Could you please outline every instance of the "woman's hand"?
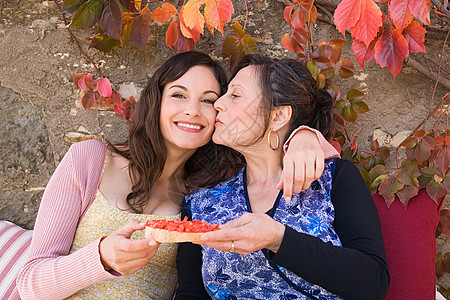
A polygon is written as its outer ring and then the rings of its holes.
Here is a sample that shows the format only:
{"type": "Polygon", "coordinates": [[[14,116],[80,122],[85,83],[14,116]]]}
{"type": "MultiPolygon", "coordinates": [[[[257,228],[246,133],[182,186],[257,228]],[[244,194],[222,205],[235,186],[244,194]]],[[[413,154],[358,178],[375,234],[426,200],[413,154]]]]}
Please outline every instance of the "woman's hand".
{"type": "Polygon", "coordinates": [[[99,248],[101,260],[106,270],[113,270],[123,275],[128,275],[133,273],[144,267],[147,264],[157,251],[159,245],[155,240],[151,239],[130,240],[132,233],[137,230],[141,230],[145,228],[145,223],[140,223],[136,220],[131,220],[131,221],[105,238],[100,243],[99,248]]]}
{"type": "Polygon", "coordinates": [[[283,188],[284,197],[286,201],[290,201],[292,194],[297,194],[304,190],[308,189],[312,182],[320,177],[324,169],[324,152],[320,144],[316,134],[312,131],[307,129],[302,129],[296,133],[289,143],[289,147],[283,159],[283,171],[279,182],[277,186],[278,190],[283,188]]]}
{"type": "Polygon", "coordinates": [[[195,243],[214,248],[218,250],[225,251],[235,252],[243,255],[247,255],[255,251],[265,248],[277,253],[284,235],[285,227],[284,225],[274,220],[265,214],[246,213],[239,218],[228,222],[220,227],[222,229],[216,231],[208,232],[202,235],[201,241],[195,243]]]}

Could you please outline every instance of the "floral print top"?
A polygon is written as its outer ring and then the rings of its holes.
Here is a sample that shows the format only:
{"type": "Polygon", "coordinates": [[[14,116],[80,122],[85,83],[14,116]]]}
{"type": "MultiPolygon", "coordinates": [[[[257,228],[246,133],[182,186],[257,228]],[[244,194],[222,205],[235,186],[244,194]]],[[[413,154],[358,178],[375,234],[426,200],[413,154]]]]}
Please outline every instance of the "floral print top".
{"type": "MultiPolygon", "coordinates": [[[[202,246],[202,275],[206,290],[213,299],[227,300],[232,299],[342,299],[337,296],[314,284],[308,282],[289,270],[271,263],[268,259],[268,249],[262,249],[245,256],[235,253],[225,252],[202,246]]],[[[281,190],[273,207],[268,213],[275,220],[296,230],[319,238],[336,246],[342,245],[332,225],[335,213],[331,198],[332,178],[334,159],[326,161],[324,172],[318,180],[314,181],[309,189],[293,196],[290,202],[284,201],[281,190]]],[[[193,219],[200,219],[212,223],[223,224],[251,211],[246,185],[246,167],[240,172],[230,179],[211,188],[201,189],[185,197],[184,204],[187,211],[193,219]]]]}

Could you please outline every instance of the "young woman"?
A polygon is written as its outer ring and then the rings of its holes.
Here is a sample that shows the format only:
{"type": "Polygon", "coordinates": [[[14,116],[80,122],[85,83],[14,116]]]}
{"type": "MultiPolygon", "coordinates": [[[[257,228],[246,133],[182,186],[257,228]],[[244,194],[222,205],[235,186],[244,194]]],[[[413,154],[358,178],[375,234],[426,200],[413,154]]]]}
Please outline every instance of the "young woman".
{"type": "Polygon", "coordinates": [[[283,194],[275,188],[282,171],[282,152],[277,141],[282,141],[298,126],[307,125],[320,130],[326,137],[330,136],[332,127],[332,100],[326,91],[318,89],[307,68],[294,60],[275,60],[255,55],[243,57],[228,87],[227,93],[218,99],[214,105],[218,111],[213,141],[230,147],[243,154],[246,164],[242,171],[228,180],[210,188],[200,189],[184,198],[185,214],[193,218],[223,225],[222,229],[204,234],[200,246],[187,243],[180,245],[178,255],[179,285],[175,299],[342,299],[384,299],[389,283],[388,267],[382,240],[380,222],[372,197],[357,169],[350,162],[338,159],[326,160],[323,175],[307,190],[294,196],[290,202],[283,201],[283,194]],[[243,131],[235,128],[238,120],[238,126],[254,129],[243,131]],[[230,130],[243,133],[235,135],[230,134],[230,130]]]}
{"type": "MultiPolygon", "coordinates": [[[[97,141],[88,141],[72,145],[50,180],[43,197],[36,222],[29,256],[17,279],[17,284],[21,297],[25,299],[95,298],[142,299],[171,299],[177,282],[176,259],[177,246],[172,244],[157,244],[154,240],[144,239],[142,230],[146,220],[165,218],[170,219],[180,216],[180,206],[183,196],[199,187],[215,184],[229,177],[242,167],[242,158],[229,148],[215,145],[210,141],[217,113],[213,103],[226,91],[226,76],[224,70],[207,55],[194,51],[173,56],[156,71],[142,93],[128,139],[125,143],[113,145],[104,144],[97,141]]],[[[304,178],[308,172],[315,176],[314,165],[321,171],[322,152],[315,135],[311,138],[309,131],[301,131],[293,140],[290,147],[296,149],[303,143],[311,150],[296,152],[297,156],[315,151],[320,154],[305,159],[288,162],[290,169],[301,169],[303,173],[295,170],[286,176],[285,184],[292,188],[292,182],[288,179],[295,174],[296,181],[309,183],[304,178]]],[[[303,183],[297,183],[293,190],[300,189],[303,183]]]]}

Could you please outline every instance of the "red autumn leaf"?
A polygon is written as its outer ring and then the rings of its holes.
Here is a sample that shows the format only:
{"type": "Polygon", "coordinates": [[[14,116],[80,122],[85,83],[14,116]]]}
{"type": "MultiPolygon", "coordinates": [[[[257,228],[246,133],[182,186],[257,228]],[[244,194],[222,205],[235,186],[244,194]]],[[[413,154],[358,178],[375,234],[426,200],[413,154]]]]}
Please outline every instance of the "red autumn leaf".
{"type": "Polygon", "coordinates": [[[373,59],[374,58],[373,43],[368,47],[364,44],[366,43],[354,39],[351,48],[359,65],[360,65],[363,70],[365,61],[369,61],[373,59]]]}
{"type": "Polygon", "coordinates": [[[437,204],[439,200],[440,199],[445,196],[445,189],[443,184],[441,183],[437,183],[437,182],[433,180],[431,184],[432,185],[430,185],[426,187],[426,191],[429,197],[433,199],[437,204]]]}
{"type": "MultiPolygon", "coordinates": [[[[196,32],[203,34],[203,30],[205,22],[205,19],[199,9],[204,4],[204,0],[189,0],[182,8],[182,15],[180,17],[187,28],[191,29],[196,32]]],[[[184,35],[187,37],[189,36],[184,35]]]]}
{"type": "Polygon", "coordinates": [[[392,0],[389,5],[389,15],[393,22],[396,28],[401,32],[406,27],[410,24],[414,17],[410,9],[410,4],[414,1],[418,0],[392,0]]]}
{"type": "Polygon", "coordinates": [[[443,174],[446,174],[446,172],[448,168],[450,165],[450,155],[448,149],[442,149],[438,151],[435,161],[436,166],[440,169],[443,174]]]}
{"type": "Polygon", "coordinates": [[[407,208],[408,203],[410,199],[418,194],[419,190],[419,188],[415,186],[414,186],[406,185],[408,186],[404,186],[404,188],[397,192],[396,193],[401,203],[407,208]]]}
{"type": "Polygon", "coordinates": [[[231,16],[234,12],[234,8],[231,0],[206,0],[206,6],[205,4],[204,14],[205,20],[208,26],[216,29],[223,34],[223,25],[231,21],[231,16]]]}
{"type": "Polygon", "coordinates": [[[181,20],[175,21],[174,19],[171,24],[172,25],[171,29],[171,33],[176,31],[176,39],[172,36],[168,41],[168,36],[169,30],[166,34],[166,43],[171,42],[173,42],[172,47],[176,52],[184,52],[188,51],[195,45],[195,41],[192,39],[186,37],[182,34],[181,29],[181,20]]]}
{"type": "Polygon", "coordinates": [[[90,91],[87,91],[82,98],[81,102],[82,104],[85,109],[88,109],[94,105],[95,101],[95,97],[94,92],[90,91]]]}
{"type": "Polygon", "coordinates": [[[443,146],[444,141],[444,137],[442,136],[437,136],[433,139],[435,140],[435,145],[441,147],[443,146]]]}
{"type": "Polygon", "coordinates": [[[180,10],[179,17],[180,22],[179,23],[180,30],[182,34],[185,38],[194,40],[194,44],[195,43],[199,40],[201,32],[202,34],[203,32],[203,28],[199,31],[196,30],[198,29],[192,29],[186,26],[184,19],[184,9],[183,6],[180,10]]]}
{"type": "Polygon", "coordinates": [[[80,78],[79,83],[78,81],[78,86],[84,91],[92,91],[93,89],[93,82],[92,75],[93,74],[89,73],[85,76],[80,78]]]}
{"type": "Polygon", "coordinates": [[[79,81],[82,77],[86,76],[85,73],[76,73],[78,74],[74,75],[74,79],[73,80],[74,84],[77,89],[81,87],[78,86],[79,83],[79,81]]]}
{"type": "Polygon", "coordinates": [[[408,55],[408,45],[406,40],[400,32],[390,25],[384,31],[375,44],[374,49],[374,57],[376,62],[382,67],[387,67],[393,75],[394,77],[400,72],[404,58],[408,55]]]}
{"type": "Polygon", "coordinates": [[[291,5],[293,6],[289,6],[285,7],[283,14],[285,20],[288,24],[292,26],[291,21],[291,14],[294,7],[296,7],[296,5],[291,5]]]}
{"type": "Polygon", "coordinates": [[[166,32],[166,44],[168,47],[172,47],[176,42],[178,40],[179,28],[179,21],[178,21],[174,19],[170,24],[166,32]]]}
{"type": "Polygon", "coordinates": [[[301,53],[305,54],[304,45],[303,47],[305,40],[306,42],[306,31],[302,30],[300,33],[298,30],[294,30],[290,38],[290,44],[294,50],[294,52],[298,54],[301,53]]]}
{"type": "Polygon", "coordinates": [[[410,9],[412,14],[420,21],[424,24],[426,25],[430,25],[430,7],[431,1],[429,0],[415,0],[410,3],[410,9]]]}
{"type": "Polygon", "coordinates": [[[169,20],[174,15],[178,13],[177,9],[170,3],[166,2],[161,5],[161,6],[156,8],[151,15],[152,19],[158,22],[163,23],[169,20]]]}
{"type": "Polygon", "coordinates": [[[384,146],[376,150],[376,155],[379,157],[384,160],[388,159],[390,156],[390,152],[389,148],[388,148],[384,146]]]}
{"type": "Polygon", "coordinates": [[[442,226],[442,233],[448,236],[450,236],[450,209],[442,209],[440,215],[440,222],[442,226]]]}
{"type": "Polygon", "coordinates": [[[418,137],[419,138],[424,136],[426,132],[425,130],[418,130],[414,133],[414,137],[418,137]]]}
{"type": "Polygon", "coordinates": [[[450,147],[450,136],[446,136],[445,138],[445,142],[447,147],[450,147]]]}
{"type": "Polygon", "coordinates": [[[359,19],[361,14],[361,6],[362,8],[361,1],[363,0],[344,0],[339,3],[336,9],[334,15],[334,21],[337,29],[345,36],[345,30],[355,25],[359,19]]]}
{"type": "Polygon", "coordinates": [[[339,74],[341,78],[348,78],[353,76],[355,72],[353,64],[349,59],[341,59],[338,64],[338,66],[339,74]]]}
{"type": "Polygon", "coordinates": [[[379,149],[379,144],[378,140],[372,140],[374,141],[370,142],[369,146],[372,151],[375,151],[379,149]]]}
{"type": "Polygon", "coordinates": [[[233,50],[237,41],[237,38],[234,36],[228,36],[225,40],[222,47],[222,55],[223,59],[225,59],[231,56],[233,52],[233,50]]]}
{"type": "Polygon", "coordinates": [[[293,11],[291,18],[291,26],[295,29],[304,29],[305,27],[305,21],[306,21],[303,14],[300,11],[299,7],[297,6],[293,11]]]}
{"type": "Polygon", "coordinates": [[[306,22],[309,22],[316,23],[317,18],[318,14],[317,9],[313,4],[312,2],[303,1],[302,4],[299,9],[301,14],[303,15],[306,22]]]}
{"type": "Polygon", "coordinates": [[[151,19],[151,13],[148,7],[144,7],[141,12],[140,16],[135,17],[133,22],[130,35],[130,39],[140,47],[145,50],[147,41],[150,35],[150,30],[149,26],[151,19]]]}
{"type": "Polygon", "coordinates": [[[285,33],[282,39],[282,43],[285,48],[290,51],[294,51],[294,49],[290,43],[289,38],[289,33],[285,33]]]}
{"type": "Polygon", "coordinates": [[[133,124],[133,118],[135,110],[136,105],[136,101],[132,95],[128,100],[123,101],[119,106],[119,104],[115,105],[114,110],[117,114],[122,115],[125,119],[130,120],[133,124]]]}
{"type": "Polygon", "coordinates": [[[398,169],[395,175],[395,178],[400,182],[406,185],[408,185],[417,186],[419,182],[418,181],[415,176],[419,171],[419,169],[418,164],[416,160],[404,160],[400,169],[398,169]]]}
{"type": "Polygon", "coordinates": [[[337,153],[341,153],[342,150],[341,147],[340,143],[336,142],[338,141],[333,140],[330,142],[334,148],[339,152],[337,153]]]}
{"type": "Polygon", "coordinates": [[[404,30],[402,33],[406,40],[408,44],[409,53],[410,52],[416,51],[419,52],[426,52],[424,42],[426,30],[417,22],[413,20],[404,30]]]}
{"type": "Polygon", "coordinates": [[[333,39],[328,42],[328,44],[331,48],[332,50],[332,54],[330,58],[331,61],[335,64],[338,62],[341,56],[343,46],[345,45],[345,40],[339,39],[333,39]]]}
{"type": "Polygon", "coordinates": [[[112,89],[111,84],[108,78],[97,79],[98,87],[98,91],[102,97],[111,97],[112,95],[112,89]]]}
{"type": "Polygon", "coordinates": [[[436,277],[439,278],[450,272],[450,253],[448,252],[443,255],[440,253],[437,254],[436,259],[435,269],[436,271],[436,277]]]}
{"type": "Polygon", "coordinates": [[[359,19],[355,25],[351,29],[351,33],[352,37],[358,40],[364,42],[368,47],[378,34],[379,28],[383,25],[382,18],[382,13],[380,9],[376,3],[372,0],[361,0],[361,15],[359,19]]]}
{"type": "Polygon", "coordinates": [[[391,177],[384,177],[381,181],[378,189],[380,194],[384,199],[386,203],[388,208],[389,208],[392,203],[394,202],[395,198],[395,193],[402,189],[404,186],[403,184],[391,177]]]}
{"type": "Polygon", "coordinates": [[[104,99],[106,104],[110,105],[114,105],[119,104],[122,102],[122,98],[120,94],[118,92],[114,91],[112,91],[112,93],[111,97],[108,97],[104,99]]]}
{"type": "Polygon", "coordinates": [[[431,153],[431,150],[435,149],[434,148],[434,140],[432,137],[428,136],[423,136],[417,144],[414,150],[414,155],[416,160],[421,164],[430,157],[431,153]]]}
{"type": "Polygon", "coordinates": [[[72,21],[69,26],[70,28],[79,29],[86,29],[91,27],[95,25],[101,15],[103,4],[103,0],[89,0],[89,1],[80,6],[77,11],[72,21]]]}
{"type": "Polygon", "coordinates": [[[120,34],[122,25],[122,13],[119,4],[116,0],[103,0],[103,8],[101,16],[99,20],[99,25],[102,30],[109,36],[117,40],[121,39],[120,38],[120,34]]]}

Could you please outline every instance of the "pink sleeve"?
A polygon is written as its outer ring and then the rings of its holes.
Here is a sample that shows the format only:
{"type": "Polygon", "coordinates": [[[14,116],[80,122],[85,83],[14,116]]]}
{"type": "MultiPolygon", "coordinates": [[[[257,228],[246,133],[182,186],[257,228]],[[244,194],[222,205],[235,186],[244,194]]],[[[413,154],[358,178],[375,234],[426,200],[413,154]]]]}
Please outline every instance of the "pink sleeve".
{"type": "Polygon", "coordinates": [[[317,130],[309,127],[305,125],[302,125],[293,131],[285,143],[282,149],[286,152],[288,148],[289,144],[289,143],[296,133],[301,130],[306,129],[314,132],[315,133],[324,152],[324,158],[327,159],[333,158],[340,157],[340,155],[336,149],[327,141],[320,131],[317,130]]]}
{"type": "MultiPolygon", "coordinates": [[[[34,230],[28,258],[17,279],[17,286],[22,299],[58,299],[68,297],[79,290],[99,281],[115,277],[104,269],[100,261],[99,248],[99,239],[72,254],[68,254],[71,247],[78,223],[84,211],[84,203],[86,196],[92,194],[87,190],[98,184],[98,179],[88,175],[97,174],[91,160],[80,157],[76,160],[77,152],[73,148],[82,148],[72,146],[59,165],[50,180],[43,195],[34,230]],[[80,170],[75,166],[83,166],[85,170],[80,170]]],[[[96,146],[95,143],[88,143],[84,146],[96,146]]]]}

